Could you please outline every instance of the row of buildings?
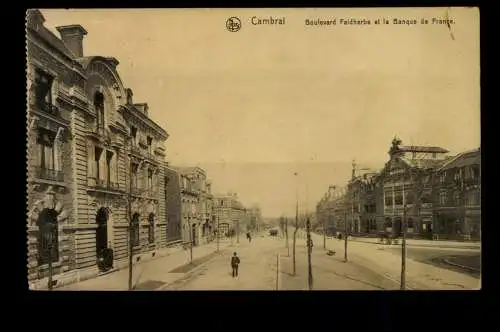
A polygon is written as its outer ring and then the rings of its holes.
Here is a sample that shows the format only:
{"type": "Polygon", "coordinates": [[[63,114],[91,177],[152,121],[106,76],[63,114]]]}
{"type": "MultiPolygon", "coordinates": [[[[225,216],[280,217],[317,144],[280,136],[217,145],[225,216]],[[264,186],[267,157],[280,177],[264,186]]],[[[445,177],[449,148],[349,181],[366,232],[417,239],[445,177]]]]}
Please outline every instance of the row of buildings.
{"type": "Polygon", "coordinates": [[[318,221],[330,234],[347,230],[353,234],[387,234],[398,236],[406,224],[406,236],[434,239],[458,239],[463,240],[480,239],[481,211],[481,155],[480,148],[453,156],[448,155],[449,151],[440,147],[418,146],[404,146],[399,138],[394,138],[389,151],[389,159],[381,171],[357,170],[354,162],[351,178],[345,187],[330,186],[316,207],[316,216],[318,221]]]}
{"type": "Polygon", "coordinates": [[[59,281],[73,282],[96,276],[111,268],[120,268],[128,265],[129,243],[133,246],[134,261],[156,255],[161,248],[191,241],[195,245],[212,240],[219,224],[219,234],[245,230],[255,222],[253,208],[248,213],[235,194],[213,195],[205,171],[198,167],[171,167],[166,161],[165,143],[170,135],[149,117],[148,103],[134,103],[132,90],[124,85],[117,71],[118,60],[112,57],[96,56],[85,56],[83,52],[83,40],[87,32],[81,25],[58,26],[59,38],[44,26],[44,18],[40,10],[29,10],[26,23],[27,43],[27,139],[28,277],[31,288],[44,287],[50,269],[59,281]]]}

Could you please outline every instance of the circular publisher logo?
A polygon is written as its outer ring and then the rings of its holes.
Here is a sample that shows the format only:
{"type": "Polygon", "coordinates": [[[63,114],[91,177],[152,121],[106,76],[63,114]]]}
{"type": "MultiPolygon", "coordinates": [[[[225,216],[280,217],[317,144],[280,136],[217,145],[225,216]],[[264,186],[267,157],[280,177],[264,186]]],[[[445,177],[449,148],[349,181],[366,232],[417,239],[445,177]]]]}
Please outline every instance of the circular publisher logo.
{"type": "Polygon", "coordinates": [[[228,31],[232,32],[236,32],[240,30],[241,28],[241,22],[239,18],[235,17],[231,17],[227,19],[226,23],[226,27],[228,31]]]}

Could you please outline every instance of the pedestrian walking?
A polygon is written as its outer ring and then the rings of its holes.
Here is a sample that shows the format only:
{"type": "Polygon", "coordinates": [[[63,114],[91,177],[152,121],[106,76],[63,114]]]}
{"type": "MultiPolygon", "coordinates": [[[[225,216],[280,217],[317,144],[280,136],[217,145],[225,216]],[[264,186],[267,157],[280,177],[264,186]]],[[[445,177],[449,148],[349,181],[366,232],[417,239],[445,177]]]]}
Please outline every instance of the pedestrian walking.
{"type": "Polygon", "coordinates": [[[251,233],[249,232],[247,232],[247,239],[249,242],[250,244],[251,240],[251,233]]]}
{"type": "Polygon", "coordinates": [[[240,258],[238,257],[236,252],[234,252],[232,257],[231,259],[232,275],[233,279],[234,277],[238,277],[238,270],[240,262],[240,258]]]}

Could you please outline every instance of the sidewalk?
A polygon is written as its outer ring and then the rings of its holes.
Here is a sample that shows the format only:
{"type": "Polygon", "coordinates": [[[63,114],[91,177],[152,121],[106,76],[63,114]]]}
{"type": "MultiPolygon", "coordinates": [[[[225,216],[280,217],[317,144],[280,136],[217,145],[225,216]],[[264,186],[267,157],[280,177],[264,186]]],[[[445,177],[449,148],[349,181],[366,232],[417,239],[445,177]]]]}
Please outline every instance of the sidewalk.
{"type": "MultiPolygon", "coordinates": [[[[464,290],[479,289],[481,281],[468,275],[407,259],[407,289],[426,290],[464,290]]],[[[400,282],[401,266],[401,257],[372,246],[368,246],[361,242],[349,241],[348,246],[348,257],[349,261],[360,264],[386,278],[396,282],[400,282]]],[[[344,256],[344,242],[329,238],[327,241],[327,249],[336,249],[337,255],[344,256]]],[[[322,241],[322,236],[317,235],[313,235],[314,242],[318,241],[322,241]]]]}
{"type": "MultiPolygon", "coordinates": [[[[190,261],[190,249],[185,250],[178,250],[168,255],[149,260],[149,261],[135,263],[133,269],[133,284],[139,290],[154,290],[174,282],[183,277],[187,273],[171,273],[171,271],[189,263],[190,261]]],[[[55,290],[68,290],[72,291],[89,290],[116,291],[124,291],[128,290],[128,268],[125,268],[109,274],[86,280],[82,282],[58,288],[55,290]]],[[[216,252],[217,244],[214,242],[202,245],[193,248],[193,262],[216,252]]],[[[221,239],[219,245],[220,253],[232,246],[231,240],[225,239],[221,239]]]]}

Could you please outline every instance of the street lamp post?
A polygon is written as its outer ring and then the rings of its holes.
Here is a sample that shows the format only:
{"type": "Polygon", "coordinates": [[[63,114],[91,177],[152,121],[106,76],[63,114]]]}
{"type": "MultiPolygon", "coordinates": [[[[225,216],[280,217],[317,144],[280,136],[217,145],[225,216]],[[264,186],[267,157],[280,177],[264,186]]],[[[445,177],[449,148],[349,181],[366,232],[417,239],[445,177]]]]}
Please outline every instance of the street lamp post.
{"type": "Polygon", "coordinates": [[[193,257],[193,228],[191,224],[191,215],[192,214],[188,213],[188,228],[190,243],[190,262],[192,265],[193,257]]]}
{"type": "Polygon", "coordinates": [[[312,267],[311,256],[312,246],[312,242],[310,230],[310,220],[308,216],[306,222],[307,239],[308,259],[308,289],[311,290],[313,289],[313,282],[312,267]]]}
{"type": "Polygon", "coordinates": [[[220,237],[219,230],[220,232],[219,225],[220,219],[218,214],[217,216],[217,233],[216,231],[217,240],[216,238],[217,244],[217,252],[219,252],[220,241],[220,237]]]}
{"type": "Polygon", "coordinates": [[[53,245],[52,246],[53,238],[53,224],[50,222],[47,227],[49,231],[47,232],[46,233],[46,237],[48,253],[48,288],[50,291],[53,290],[53,268],[52,259],[53,259],[52,255],[53,245]]]}
{"type": "MultiPolygon", "coordinates": [[[[325,219],[323,215],[323,244],[323,248],[326,249],[326,217],[325,219]]],[[[328,215],[330,219],[330,214],[329,205],[327,208],[328,210],[328,215]]]]}
{"type": "Polygon", "coordinates": [[[290,254],[289,242],[288,225],[288,219],[286,216],[285,221],[285,227],[286,241],[287,255],[289,258],[290,254]]]}
{"type": "Polygon", "coordinates": [[[237,234],[236,235],[237,239],[236,240],[238,245],[239,243],[239,234],[240,230],[239,223],[239,218],[236,222],[236,230],[237,234]]]}
{"type": "Polygon", "coordinates": [[[132,239],[134,230],[134,227],[132,217],[131,201],[132,185],[132,139],[130,136],[128,140],[129,142],[129,185],[126,201],[127,199],[128,219],[128,236],[129,242],[128,265],[128,289],[130,292],[133,288],[133,243],[132,239]]]}
{"type": "Polygon", "coordinates": [[[348,241],[347,236],[348,238],[347,232],[348,234],[347,216],[347,209],[344,203],[344,261],[347,262],[348,260],[347,253],[348,241]]]}

